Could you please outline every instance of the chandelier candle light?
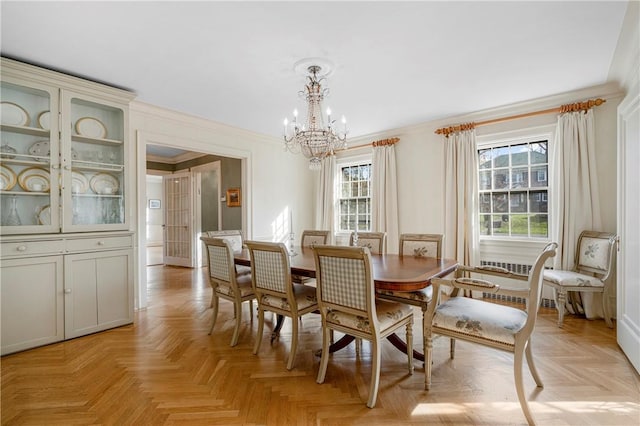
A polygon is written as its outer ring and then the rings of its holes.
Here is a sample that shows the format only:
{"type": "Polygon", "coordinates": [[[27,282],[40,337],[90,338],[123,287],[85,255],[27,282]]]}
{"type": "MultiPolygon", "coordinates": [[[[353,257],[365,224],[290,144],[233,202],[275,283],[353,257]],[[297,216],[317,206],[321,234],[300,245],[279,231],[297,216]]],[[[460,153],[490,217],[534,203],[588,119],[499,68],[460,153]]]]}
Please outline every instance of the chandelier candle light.
{"type": "Polygon", "coordinates": [[[312,65],[307,68],[308,80],[304,90],[299,92],[300,96],[305,98],[308,104],[306,122],[301,124],[297,120],[298,112],[296,108],[293,113],[293,120],[291,124],[285,117],[284,124],[284,149],[296,154],[301,152],[309,161],[309,169],[314,170],[320,170],[322,160],[329,155],[333,154],[335,150],[347,148],[346,137],[347,133],[346,118],[342,115],[342,133],[334,127],[335,120],[331,119],[331,109],[327,108],[326,112],[327,116],[326,125],[322,111],[322,101],[329,93],[329,88],[322,88],[321,84],[325,78],[320,74],[322,68],[318,65],[312,65]]]}

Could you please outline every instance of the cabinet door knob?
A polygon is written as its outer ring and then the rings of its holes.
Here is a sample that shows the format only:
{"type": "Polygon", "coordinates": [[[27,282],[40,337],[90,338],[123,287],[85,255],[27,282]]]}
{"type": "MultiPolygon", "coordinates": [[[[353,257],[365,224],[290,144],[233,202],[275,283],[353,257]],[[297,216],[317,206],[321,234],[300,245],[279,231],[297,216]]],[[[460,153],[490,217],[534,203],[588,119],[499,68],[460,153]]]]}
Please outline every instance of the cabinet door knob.
{"type": "Polygon", "coordinates": [[[67,294],[68,294],[72,293],[72,289],[68,288],[66,289],[64,289],[64,293],[67,294]]]}
{"type": "Polygon", "coordinates": [[[27,247],[25,245],[21,245],[17,247],[16,250],[20,252],[23,252],[27,250],[27,247]]]}
{"type": "Polygon", "coordinates": [[[97,245],[102,246],[106,245],[105,244],[105,242],[103,241],[99,241],[98,240],[97,245]]]}

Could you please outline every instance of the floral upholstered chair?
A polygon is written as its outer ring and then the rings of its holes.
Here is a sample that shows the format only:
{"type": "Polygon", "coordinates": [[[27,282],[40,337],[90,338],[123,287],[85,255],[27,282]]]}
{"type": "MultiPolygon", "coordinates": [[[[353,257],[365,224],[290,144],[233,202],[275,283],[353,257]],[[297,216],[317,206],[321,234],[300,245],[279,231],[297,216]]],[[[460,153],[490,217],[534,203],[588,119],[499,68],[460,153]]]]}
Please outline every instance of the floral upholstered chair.
{"type": "Polygon", "coordinates": [[[235,322],[236,322],[231,342],[231,346],[235,346],[238,340],[242,314],[242,303],[248,300],[250,316],[252,315],[253,301],[256,297],[252,288],[251,281],[251,275],[246,273],[238,274],[235,269],[233,251],[228,240],[224,239],[216,238],[201,237],[207,253],[209,278],[213,292],[211,306],[213,309],[211,325],[209,332],[211,334],[215,325],[218,313],[218,306],[220,298],[231,301],[234,305],[235,322]]]}
{"type": "Polygon", "coordinates": [[[555,302],[558,313],[558,326],[562,328],[564,316],[566,298],[569,291],[589,292],[602,293],[602,301],[603,315],[606,323],[611,329],[613,325],[609,305],[609,298],[612,288],[615,284],[612,272],[614,261],[614,249],[617,238],[616,234],[602,232],[584,231],[579,235],[575,257],[574,269],[568,271],[564,270],[544,270],[543,283],[555,289],[555,302]]]}
{"type": "MultiPolygon", "coordinates": [[[[432,280],[434,298],[427,312],[427,349],[425,355],[425,372],[427,380],[427,389],[431,388],[432,361],[433,351],[432,346],[433,334],[447,336],[452,339],[458,339],[509,352],[514,353],[514,376],[518,398],[523,412],[529,424],[535,424],[529,409],[523,386],[522,369],[525,355],[532,375],[538,387],[543,387],[542,382],[535,367],[531,344],[531,336],[534,329],[542,291],[542,272],[545,262],[556,255],[557,243],[549,243],[536,260],[527,277],[513,274],[500,268],[460,267],[456,273],[460,274],[473,272],[527,281],[528,285],[523,289],[506,289],[488,281],[472,278],[436,279],[432,280]],[[525,310],[466,297],[453,297],[440,304],[440,285],[452,286],[458,288],[522,297],[527,301],[525,310]]],[[[455,345],[451,344],[450,358],[455,357],[455,345]]]]}
{"type": "MultiPolygon", "coordinates": [[[[382,232],[358,232],[357,237],[357,241],[356,245],[359,247],[369,247],[371,254],[386,254],[386,233],[382,232]]],[[[353,233],[350,236],[349,246],[354,246],[354,240],[357,234],[353,233]]]]}
{"type": "MultiPolygon", "coordinates": [[[[443,236],[440,234],[402,234],[400,237],[399,252],[399,256],[432,257],[441,258],[443,236]]],[[[377,296],[381,299],[398,302],[420,307],[423,313],[423,336],[426,336],[426,318],[425,314],[432,298],[432,287],[428,286],[420,290],[409,292],[403,292],[391,290],[377,290],[377,296]]],[[[423,347],[425,353],[426,351],[426,339],[423,337],[423,347]]],[[[426,388],[426,375],[425,377],[425,390],[426,388]]]]}
{"type": "Polygon", "coordinates": [[[301,238],[301,247],[305,248],[312,247],[316,245],[325,245],[329,244],[329,239],[330,231],[322,230],[303,230],[301,238]]]}
{"type": "Polygon", "coordinates": [[[375,299],[374,284],[372,273],[371,256],[369,248],[336,246],[318,246],[313,249],[316,264],[317,298],[322,318],[323,338],[322,354],[317,379],[318,384],[324,382],[329,359],[330,330],[335,330],[359,338],[371,341],[372,367],[367,407],[371,408],[375,406],[378,391],[381,359],[380,347],[382,339],[404,326],[406,330],[409,375],[413,373],[413,359],[412,332],[413,314],[410,306],[375,299]]]}
{"type": "Polygon", "coordinates": [[[265,310],[284,316],[292,318],[292,337],[290,353],[288,358],[287,369],[292,370],[297,350],[299,317],[318,310],[315,287],[292,283],[289,256],[286,246],[282,243],[275,243],[251,241],[246,241],[246,245],[250,252],[253,288],[258,301],[258,333],[254,347],[254,354],[258,353],[263,338],[264,320],[265,310]]]}

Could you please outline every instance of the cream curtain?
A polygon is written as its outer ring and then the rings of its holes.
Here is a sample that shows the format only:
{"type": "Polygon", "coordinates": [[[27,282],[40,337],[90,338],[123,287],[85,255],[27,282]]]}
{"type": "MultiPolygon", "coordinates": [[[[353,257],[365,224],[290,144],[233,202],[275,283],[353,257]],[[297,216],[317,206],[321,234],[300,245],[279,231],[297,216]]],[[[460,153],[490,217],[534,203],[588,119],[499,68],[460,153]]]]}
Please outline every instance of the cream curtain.
{"type": "Polygon", "coordinates": [[[446,257],[455,258],[459,263],[467,265],[476,265],[479,257],[478,170],[478,157],[475,130],[471,129],[451,134],[445,140],[445,190],[444,217],[445,231],[444,244],[446,257]]]}
{"type": "MultiPolygon", "coordinates": [[[[590,109],[585,112],[572,112],[561,114],[558,118],[555,141],[552,153],[553,174],[551,176],[553,188],[552,195],[552,207],[555,211],[552,220],[553,241],[559,242],[558,253],[554,260],[554,268],[567,270],[573,268],[578,235],[584,230],[601,230],[601,219],[598,198],[598,187],[595,150],[594,110],[590,109]]],[[[579,311],[583,308],[587,318],[602,317],[601,294],[582,293],[582,305],[567,306],[570,312],[579,311]]]]}
{"type": "Polygon", "coordinates": [[[372,231],[377,232],[386,232],[387,236],[387,250],[391,249],[392,252],[396,252],[399,242],[398,229],[398,212],[396,167],[395,148],[395,144],[384,144],[381,146],[374,146],[373,150],[372,169],[372,231]]]}
{"type": "Polygon", "coordinates": [[[335,155],[326,156],[322,163],[321,169],[319,173],[316,201],[315,229],[320,230],[330,230],[329,240],[329,244],[333,244],[335,229],[334,223],[335,207],[335,198],[334,193],[336,169],[336,159],[335,155]]]}

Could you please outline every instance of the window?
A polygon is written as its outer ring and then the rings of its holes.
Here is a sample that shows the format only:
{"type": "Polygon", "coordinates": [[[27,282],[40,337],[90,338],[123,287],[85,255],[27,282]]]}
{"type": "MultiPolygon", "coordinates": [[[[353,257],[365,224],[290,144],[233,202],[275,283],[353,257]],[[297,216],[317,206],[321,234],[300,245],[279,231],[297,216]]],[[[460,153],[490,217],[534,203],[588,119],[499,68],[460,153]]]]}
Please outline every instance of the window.
{"type": "Polygon", "coordinates": [[[530,142],[520,142],[506,143],[478,150],[479,160],[479,199],[480,235],[486,236],[523,237],[543,238],[548,236],[548,140],[538,140],[530,142]]]}
{"type": "Polygon", "coordinates": [[[357,222],[358,231],[371,231],[371,161],[339,166],[339,195],[338,200],[339,210],[338,214],[339,218],[338,231],[354,231],[357,222]]]}

